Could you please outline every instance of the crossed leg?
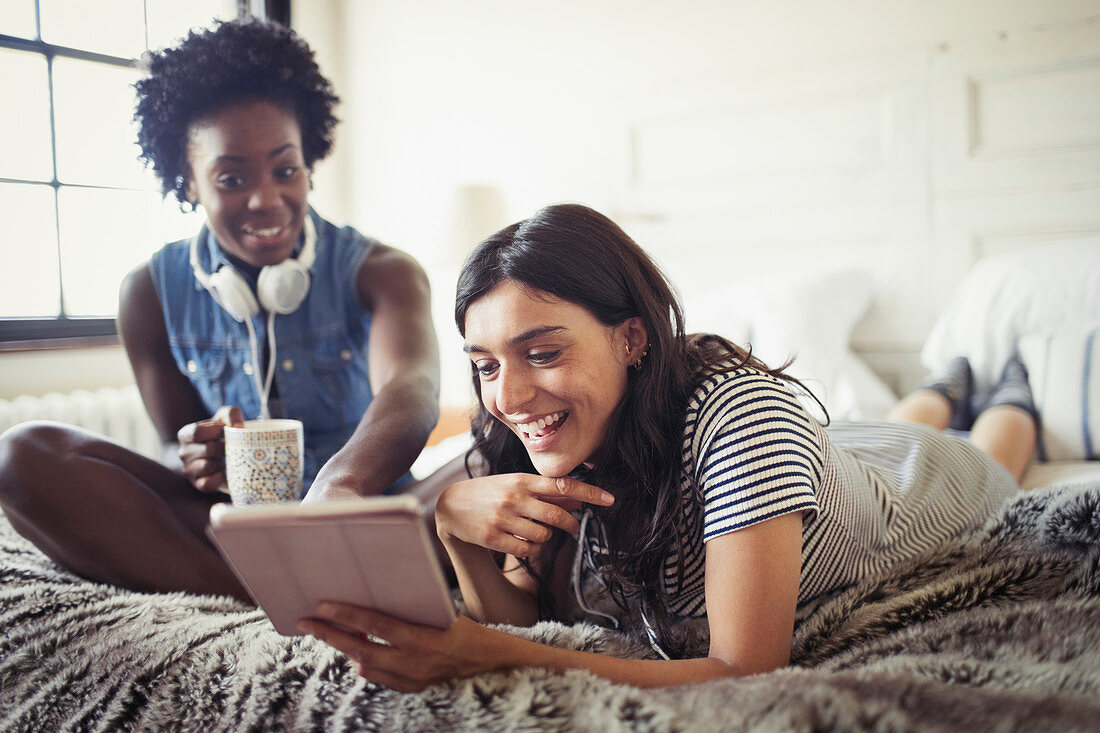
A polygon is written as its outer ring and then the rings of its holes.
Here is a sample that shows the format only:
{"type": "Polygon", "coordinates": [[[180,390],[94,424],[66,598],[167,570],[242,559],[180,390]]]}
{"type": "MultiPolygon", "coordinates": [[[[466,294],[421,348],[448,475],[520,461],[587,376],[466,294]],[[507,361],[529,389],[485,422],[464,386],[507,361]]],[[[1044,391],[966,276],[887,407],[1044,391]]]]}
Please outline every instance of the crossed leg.
{"type": "Polygon", "coordinates": [[[164,466],[94,433],[57,423],[33,422],[15,426],[0,436],[0,504],[13,527],[55,561],[88,578],[141,591],[185,591],[190,593],[228,595],[251,603],[249,596],[204,533],[210,508],[229,497],[198,492],[185,478],[164,466]]]}

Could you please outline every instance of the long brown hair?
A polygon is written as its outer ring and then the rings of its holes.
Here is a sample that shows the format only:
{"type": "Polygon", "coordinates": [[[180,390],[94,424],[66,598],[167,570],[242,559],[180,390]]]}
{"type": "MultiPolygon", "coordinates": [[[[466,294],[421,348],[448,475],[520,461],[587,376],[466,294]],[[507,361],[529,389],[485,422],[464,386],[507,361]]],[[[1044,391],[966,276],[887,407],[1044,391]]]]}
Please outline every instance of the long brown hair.
{"type": "MultiPolygon", "coordinates": [[[[454,321],[464,337],[467,310],[473,302],[506,280],[584,307],[605,326],[616,326],[633,317],[641,318],[650,339],[641,369],[629,369],[627,392],[613,413],[603,442],[591,459],[593,467],[584,480],[610,492],[617,498],[613,507],[597,510],[605,529],[609,552],[600,570],[618,602],[639,593],[660,633],[667,628],[666,598],[661,580],[665,556],[682,544],[678,523],[682,477],[682,430],[688,400],[701,375],[748,365],[792,382],[780,369],[772,370],[742,348],[716,335],[685,335],[682,309],[666,277],[643,250],[615,222],[587,207],[573,204],[551,205],[487,238],[472,251],[458,278],[454,321]]],[[[477,370],[472,368],[472,380],[480,401],[473,423],[474,447],[486,461],[490,474],[518,472],[536,473],[524,446],[512,431],[493,417],[480,402],[481,390],[477,370]]]]}

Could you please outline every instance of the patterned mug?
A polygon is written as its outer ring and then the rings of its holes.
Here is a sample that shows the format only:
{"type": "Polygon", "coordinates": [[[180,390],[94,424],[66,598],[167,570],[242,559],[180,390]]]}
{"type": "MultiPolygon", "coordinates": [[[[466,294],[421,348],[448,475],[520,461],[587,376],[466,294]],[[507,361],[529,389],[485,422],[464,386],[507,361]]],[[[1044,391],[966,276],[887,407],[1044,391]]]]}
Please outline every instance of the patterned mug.
{"type": "Polygon", "coordinates": [[[304,441],[302,421],[289,419],[246,420],[243,427],[224,427],[226,479],[233,505],[298,501],[302,485],[304,441]]]}

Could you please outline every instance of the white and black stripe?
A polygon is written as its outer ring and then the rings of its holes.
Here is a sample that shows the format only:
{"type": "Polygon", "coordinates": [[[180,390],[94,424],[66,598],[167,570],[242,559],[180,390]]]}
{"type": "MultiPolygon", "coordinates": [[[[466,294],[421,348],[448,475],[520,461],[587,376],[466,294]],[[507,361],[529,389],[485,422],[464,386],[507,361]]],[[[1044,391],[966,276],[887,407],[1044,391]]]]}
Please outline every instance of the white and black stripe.
{"type": "MultiPolygon", "coordinates": [[[[705,616],[705,543],[713,538],[795,511],[804,514],[800,605],[938,545],[982,523],[1018,487],[998,464],[963,440],[925,426],[882,422],[842,423],[826,429],[808,414],[785,382],[757,370],[742,368],[704,379],[688,405],[683,440],[683,478],[680,526],[683,538],[683,577],[679,577],[680,559],[673,551],[664,564],[663,579],[673,615],[688,617],[705,616]]],[[[584,537],[585,550],[597,555],[604,551],[599,532],[584,537]]]]}

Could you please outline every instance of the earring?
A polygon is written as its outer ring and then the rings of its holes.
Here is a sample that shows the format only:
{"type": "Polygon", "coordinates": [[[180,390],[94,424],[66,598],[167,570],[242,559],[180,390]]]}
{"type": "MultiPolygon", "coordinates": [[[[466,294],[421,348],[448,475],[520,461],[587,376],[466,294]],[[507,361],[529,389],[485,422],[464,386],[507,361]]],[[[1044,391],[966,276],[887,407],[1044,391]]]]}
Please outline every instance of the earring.
{"type": "Polygon", "coordinates": [[[641,371],[643,361],[648,354],[648,344],[647,348],[642,351],[639,356],[637,361],[632,365],[636,371],[641,371]]]}
{"type": "Polygon", "coordinates": [[[626,347],[626,356],[629,357],[631,353],[631,349],[629,343],[627,343],[625,349],[626,347]]]}

